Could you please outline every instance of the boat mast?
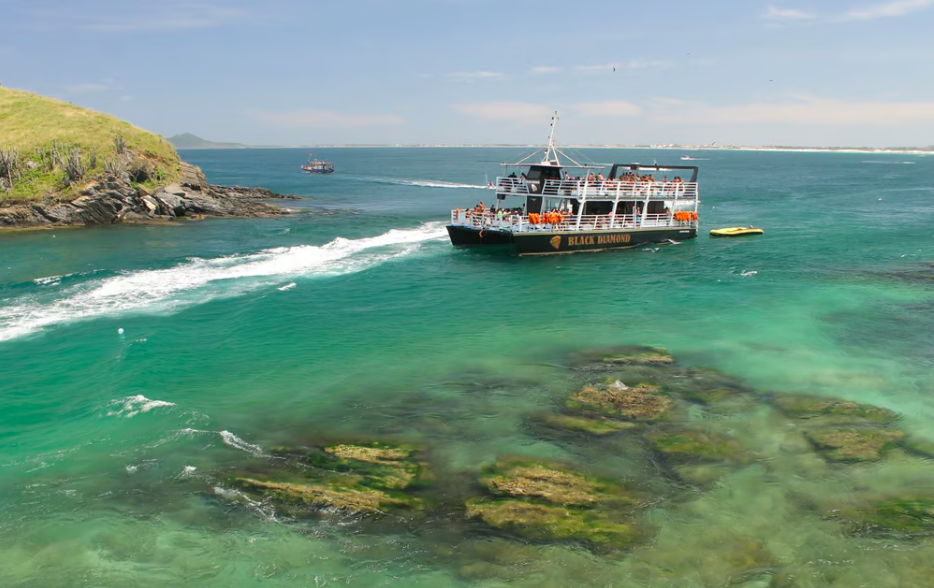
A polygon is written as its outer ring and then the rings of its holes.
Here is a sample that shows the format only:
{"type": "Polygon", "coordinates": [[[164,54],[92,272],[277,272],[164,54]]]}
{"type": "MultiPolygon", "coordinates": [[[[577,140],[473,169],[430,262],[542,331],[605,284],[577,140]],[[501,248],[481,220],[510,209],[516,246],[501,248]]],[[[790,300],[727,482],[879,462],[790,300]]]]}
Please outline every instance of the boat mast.
{"type": "Polygon", "coordinates": [[[551,127],[551,132],[549,138],[548,145],[545,151],[544,158],[542,162],[544,164],[553,164],[558,165],[559,163],[557,152],[554,141],[554,136],[558,120],[558,113],[556,110],[552,118],[551,127]]]}

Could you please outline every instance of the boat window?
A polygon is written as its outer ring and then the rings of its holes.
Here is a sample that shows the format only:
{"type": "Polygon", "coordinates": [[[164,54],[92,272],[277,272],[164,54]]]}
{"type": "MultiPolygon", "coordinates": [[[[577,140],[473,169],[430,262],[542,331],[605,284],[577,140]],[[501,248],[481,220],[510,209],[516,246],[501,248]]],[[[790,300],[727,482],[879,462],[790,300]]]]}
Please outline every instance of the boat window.
{"type": "Polygon", "coordinates": [[[613,201],[593,201],[591,202],[585,202],[584,215],[606,215],[611,213],[613,208],[613,201]]]}

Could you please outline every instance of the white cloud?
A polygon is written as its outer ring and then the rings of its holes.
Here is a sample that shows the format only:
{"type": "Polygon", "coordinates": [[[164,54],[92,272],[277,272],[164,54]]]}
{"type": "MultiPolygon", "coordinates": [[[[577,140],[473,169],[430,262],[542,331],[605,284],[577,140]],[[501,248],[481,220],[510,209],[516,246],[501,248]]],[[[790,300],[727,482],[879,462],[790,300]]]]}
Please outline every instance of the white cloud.
{"type": "Polygon", "coordinates": [[[794,9],[784,9],[775,7],[770,5],[763,17],[764,18],[775,20],[797,21],[811,19],[815,17],[815,15],[794,9]]]}
{"type": "Polygon", "coordinates": [[[507,121],[524,123],[535,122],[547,122],[553,114],[553,110],[544,105],[522,102],[499,101],[495,102],[487,102],[471,103],[455,105],[455,109],[463,113],[488,121],[498,122],[507,121]]]}
{"type": "Polygon", "coordinates": [[[534,67],[530,70],[533,73],[557,73],[561,71],[561,68],[548,66],[540,66],[534,67]]]}
{"type": "Polygon", "coordinates": [[[574,70],[581,72],[585,72],[589,73],[596,72],[608,71],[612,71],[616,64],[606,64],[604,65],[588,65],[576,66],[574,70]]]}
{"type": "Polygon", "coordinates": [[[657,103],[651,112],[652,116],[669,123],[686,124],[721,124],[804,123],[814,125],[886,125],[930,123],[934,122],[934,102],[853,102],[802,95],[797,95],[780,102],[760,102],[722,106],[715,106],[698,103],[657,103]]]}
{"type": "Polygon", "coordinates": [[[934,0],[898,0],[894,1],[849,11],[842,15],[839,19],[848,21],[873,20],[880,18],[903,16],[929,8],[934,6],[934,0]]]}
{"type": "Polygon", "coordinates": [[[446,77],[454,81],[467,82],[472,82],[480,80],[501,80],[507,77],[504,73],[488,71],[477,71],[473,72],[456,72],[447,74],[446,77]]]}
{"type": "Polygon", "coordinates": [[[404,119],[398,115],[386,114],[355,114],[324,110],[299,109],[301,110],[276,112],[257,110],[246,110],[245,114],[263,123],[274,126],[313,128],[355,128],[375,126],[398,125],[403,123],[404,119]]]}
{"type": "Polygon", "coordinates": [[[643,112],[642,108],[632,103],[624,101],[602,101],[602,102],[577,103],[574,107],[582,116],[596,116],[603,117],[626,116],[636,116],[643,112]]]}

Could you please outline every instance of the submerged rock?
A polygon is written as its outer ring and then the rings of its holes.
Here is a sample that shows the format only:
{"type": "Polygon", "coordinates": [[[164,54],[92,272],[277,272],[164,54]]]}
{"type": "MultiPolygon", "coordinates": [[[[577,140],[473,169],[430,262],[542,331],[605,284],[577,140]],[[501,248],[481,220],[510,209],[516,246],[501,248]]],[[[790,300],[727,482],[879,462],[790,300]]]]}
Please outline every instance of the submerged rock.
{"type": "Polygon", "coordinates": [[[875,428],[835,428],[831,429],[810,430],[805,432],[806,437],[822,455],[832,460],[850,462],[875,461],[882,458],[884,451],[895,445],[905,437],[904,432],[875,428]]]}
{"type": "Polygon", "coordinates": [[[591,477],[558,464],[522,458],[504,458],[483,471],[478,482],[488,491],[489,496],[468,499],[465,503],[467,517],[481,520],[487,525],[534,540],[544,541],[563,540],[581,540],[597,546],[623,550],[633,543],[641,534],[631,518],[631,512],[642,503],[637,496],[614,482],[591,477]]]}
{"type": "Polygon", "coordinates": [[[531,418],[533,422],[552,429],[582,433],[597,436],[605,436],[639,427],[638,423],[610,419],[603,417],[587,418],[589,417],[549,413],[545,414],[533,415],[531,418]]]}
{"type": "Polygon", "coordinates": [[[710,368],[698,367],[700,368],[691,368],[673,377],[667,387],[670,392],[682,396],[688,400],[702,404],[710,404],[727,400],[743,395],[751,393],[753,389],[731,376],[710,368]]]}
{"type": "Polygon", "coordinates": [[[851,532],[909,535],[929,535],[934,533],[934,496],[918,496],[907,495],[878,500],[866,505],[855,505],[849,504],[843,508],[835,511],[835,515],[849,523],[851,532]]]}
{"type": "Polygon", "coordinates": [[[477,498],[466,502],[466,517],[480,519],[489,526],[511,532],[528,539],[540,541],[581,540],[602,547],[625,548],[636,542],[640,535],[639,530],[631,523],[614,520],[606,512],[575,509],[555,505],[516,500],[493,500],[477,498]]]}
{"type": "Polygon", "coordinates": [[[934,442],[914,437],[908,437],[902,441],[902,446],[908,451],[915,454],[934,459],[934,442]]]}
{"type": "Polygon", "coordinates": [[[356,486],[344,485],[349,481],[321,480],[317,483],[303,482],[286,482],[266,481],[247,478],[236,478],[236,485],[245,492],[267,498],[275,502],[290,505],[306,505],[310,507],[323,508],[328,507],[357,514],[381,514],[394,508],[418,508],[424,506],[424,502],[419,499],[400,495],[391,495],[383,491],[366,487],[361,484],[356,486]]]}
{"type": "Polygon", "coordinates": [[[568,400],[566,404],[570,408],[593,411],[610,416],[617,417],[638,421],[652,421],[664,418],[671,408],[672,402],[671,398],[659,393],[659,387],[649,384],[639,384],[633,387],[627,386],[619,381],[606,385],[594,385],[586,386],[568,400]]]}
{"type": "Polygon", "coordinates": [[[645,436],[651,448],[667,458],[676,462],[708,462],[741,461],[745,458],[743,446],[736,440],[731,437],[717,433],[711,433],[693,430],[680,430],[651,433],[645,436]]]}
{"type": "Polygon", "coordinates": [[[624,346],[612,348],[581,351],[571,355],[572,364],[579,367],[604,368],[611,368],[623,365],[652,366],[669,366],[675,363],[674,357],[665,349],[656,347],[640,346],[624,346]]]}
{"type": "Polygon", "coordinates": [[[294,514],[296,506],[312,507],[311,514],[315,509],[332,508],[356,514],[373,515],[400,508],[417,509],[426,507],[424,499],[411,496],[408,492],[422,485],[429,477],[427,465],[415,458],[416,447],[406,445],[398,445],[376,442],[357,444],[338,444],[317,448],[301,448],[279,447],[271,452],[282,460],[266,471],[233,477],[233,484],[255,498],[266,499],[294,514]]]}
{"type": "Polygon", "coordinates": [[[619,485],[586,476],[579,473],[560,468],[556,465],[516,458],[500,460],[482,474],[479,481],[491,494],[541,499],[552,503],[564,505],[592,506],[598,503],[614,502],[618,505],[634,505],[638,503],[637,499],[625,493],[619,485]]]}
{"type": "Polygon", "coordinates": [[[898,419],[898,414],[886,409],[870,405],[834,398],[803,395],[775,395],[772,400],[789,417],[801,419],[813,419],[823,424],[877,423],[882,424],[891,423],[898,419]]]}

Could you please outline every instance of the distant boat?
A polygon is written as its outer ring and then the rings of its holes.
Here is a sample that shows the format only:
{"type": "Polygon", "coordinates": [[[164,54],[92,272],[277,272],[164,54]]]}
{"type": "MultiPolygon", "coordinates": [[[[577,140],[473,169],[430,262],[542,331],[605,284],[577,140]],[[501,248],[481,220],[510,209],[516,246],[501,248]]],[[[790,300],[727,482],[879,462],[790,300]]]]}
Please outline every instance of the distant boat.
{"type": "Polygon", "coordinates": [[[688,155],[682,155],[680,159],[684,161],[691,161],[698,160],[698,159],[688,155]]]}
{"type": "Polygon", "coordinates": [[[333,162],[321,161],[313,158],[313,154],[309,153],[308,162],[300,167],[302,171],[307,174],[329,174],[334,173],[335,170],[333,162]]]}

